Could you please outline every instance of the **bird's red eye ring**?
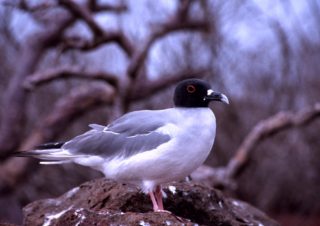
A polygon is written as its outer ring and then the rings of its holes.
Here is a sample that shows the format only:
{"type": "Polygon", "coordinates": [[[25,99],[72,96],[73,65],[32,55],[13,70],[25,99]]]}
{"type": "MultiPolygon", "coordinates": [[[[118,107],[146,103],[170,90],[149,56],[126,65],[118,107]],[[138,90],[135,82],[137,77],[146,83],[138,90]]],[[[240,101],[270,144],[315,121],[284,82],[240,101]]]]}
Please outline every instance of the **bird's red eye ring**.
{"type": "Polygon", "coordinates": [[[186,88],[188,93],[194,93],[196,91],[196,87],[193,85],[188,85],[187,88],[186,88]]]}

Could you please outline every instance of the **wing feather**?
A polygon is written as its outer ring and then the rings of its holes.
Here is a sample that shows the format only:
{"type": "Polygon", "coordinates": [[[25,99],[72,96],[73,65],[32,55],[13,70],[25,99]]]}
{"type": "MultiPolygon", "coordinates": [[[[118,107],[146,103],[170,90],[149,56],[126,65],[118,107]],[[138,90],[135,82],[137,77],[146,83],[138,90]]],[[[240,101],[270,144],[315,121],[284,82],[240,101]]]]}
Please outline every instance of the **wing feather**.
{"type": "Polygon", "coordinates": [[[165,126],[165,120],[161,117],[155,117],[154,111],[141,111],[137,112],[131,112],[114,121],[113,123],[106,127],[99,125],[90,125],[93,129],[83,134],[78,136],[67,142],[61,148],[67,150],[73,155],[80,155],[84,154],[93,155],[97,155],[105,157],[122,156],[126,157],[131,156],[137,153],[151,150],[168,141],[172,138],[167,134],[157,131],[161,127],[165,126]]]}

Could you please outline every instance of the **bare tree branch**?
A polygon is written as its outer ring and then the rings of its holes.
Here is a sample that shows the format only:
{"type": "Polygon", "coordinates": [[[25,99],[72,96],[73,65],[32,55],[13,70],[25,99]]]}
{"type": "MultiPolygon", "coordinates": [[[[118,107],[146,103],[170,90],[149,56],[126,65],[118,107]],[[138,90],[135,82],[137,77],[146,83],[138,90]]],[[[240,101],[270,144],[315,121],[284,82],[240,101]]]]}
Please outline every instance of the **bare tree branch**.
{"type": "Polygon", "coordinates": [[[100,71],[85,71],[79,66],[63,66],[58,68],[48,69],[44,71],[37,72],[28,76],[23,85],[27,90],[32,90],[36,86],[42,85],[50,82],[57,79],[71,78],[75,78],[95,80],[101,80],[106,82],[115,87],[119,86],[118,85],[117,75],[115,75],[100,71]]]}
{"type": "Polygon", "coordinates": [[[133,99],[134,93],[138,95],[136,99],[143,98],[142,92],[146,95],[150,95],[154,90],[159,90],[168,85],[171,81],[165,79],[161,82],[159,81],[156,83],[150,85],[150,87],[145,87],[145,91],[141,92],[141,90],[138,92],[134,91],[137,90],[136,86],[139,86],[140,82],[138,82],[144,80],[148,77],[144,74],[140,72],[145,65],[145,61],[150,50],[152,45],[159,39],[167,35],[177,31],[186,30],[194,30],[207,31],[209,27],[208,21],[198,20],[193,20],[187,18],[191,0],[183,0],[179,2],[183,6],[178,6],[177,10],[173,17],[174,18],[169,18],[166,22],[162,24],[158,24],[153,28],[151,33],[143,43],[143,46],[136,48],[134,52],[129,65],[127,69],[128,80],[130,85],[126,86],[126,94],[123,95],[121,107],[123,112],[127,112],[129,108],[130,103],[133,99]]]}
{"type": "Polygon", "coordinates": [[[124,12],[128,10],[127,6],[122,4],[116,5],[112,5],[107,3],[101,4],[103,3],[97,4],[97,0],[89,0],[88,3],[88,8],[93,12],[100,12],[102,11],[107,12],[111,12],[120,13],[124,12]]]}
{"type": "Polygon", "coordinates": [[[47,141],[52,140],[59,136],[59,133],[65,129],[69,124],[84,113],[89,111],[94,107],[102,105],[109,105],[113,103],[115,96],[115,89],[108,85],[98,84],[100,85],[87,85],[79,87],[75,89],[67,96],[62,97],[56,104],[51,114],[44,120],[39,124],[37,129],[33,131],[27,140],[22,146],[21,150],[28,150],[36,145],[47,141]]]}
{"type": "Polygon", "coordinates": [[[187,19],[189,11],[190,6],[192,2],[192,0],[180,0],[180,4],[178,6],[176,14],[177,15],[177,19],[180,21],[185,21],[187,19]]]}
{"type": "Polygon", "coordinates": [[[133,48],[131,44],[127,38],[125,37],[123,33],[119,32],[107,32],[109,33],[104,33],[103,36],[95,37],[91,40],[86,39],[82,37],[64,37],[62,43],[62,51],[66,51],[71,49],[75,49],[83,51],[89,51],[99,47],[104,44],[106,44],[110,42],[114,42],[118,44],[125,52],[130,57],[133,53],[133,48]]]}
{"type": "Polygon", "coordinates": [[[6,0],[8,1],[3,1],[2,3],[4,6],[17,8],[24,11],[33,13],[38,11],[45,10],[46,10],[52,7],[56,6],[57,5],[51,2],[43,2],[34,6],[30,7],[26,1],[25,0],[21,0],[17,2],[16,1],[6,0]]]}
{"type": "Polygon", "coordinates": [[[28,74],[32,74],[46,48],[56,44],[64,30],[74,21],[72,17],[61,13],[61,17],[58,19],[46,29],[28,38],[26,42],[20,50],[22,52],[18,56],[17,62],[19,62],[19,67],[13,76],[5,93],[6,95],[4,99],[3,108],[4,109],[1,116],[0,137],[0,158],[6,158],[10,152],[16,148],[21,142],[24,125],[26,117],[25,110],[28,95],[26,90],[22,88],[23,82],[28,74]]]}
{"type": "MultiPolygon", "coordinates": [[[[70,123],[85,113],[91,110],[95,107],[103,105],[109,105],[114,103],[115,91],[111,86],[103,85],[96,85],[94,86],[84,86],[74,90],[67,96],[60,99],[53,108],[52,113],[48,115],[45,119],[40,122],[38,126],[25,141],[20,148],[20,150],[29,150],[39,144],[53,140],[57,138],[61,132],[63,132],[70,123]]],[[[3,191],[8,190],[24,180],[28,174],[30,175],[29,170],[35,162],[26,158],[12,158],[0,165],[0,192],[3,191]]]]}
{"type": "Polygon", "coordinates": [[[174,18],[170,19],[165,23],[161,25],[156,26],[156,28],[149,37],[144,43],[144,45],[137,50],[133,56],[130,64],[128,70],[128,75],[133,79],[137,77],[139,70],[144,64],[145,60],[152,45],[159,39],[165,36],[170,33],[178,31],[187,30],[193,30],[206,31],[209,29],[209,25],[207,21],[199,20],[188,19],[187,14],[190,6],[190,2],[188,1],[180,1],[180,5],[174,18]]]}
{"type": "Polygon", "coordinates": [[[80,18],[84,20],[90,28],[96,37],[97,36],[103,36],[105,32],[104,31],[97,23],[94,19],[91,14],[87,9],[88,8],[83,7],[75,2],[76,1],[68,0],[59,0],[59,3],[64,6],[68,9],[75,15],[73,16],[80,18]]]}
{"type": "Polygon", "coordinates": [[[138,74],[139,69],[144,65],[145,60],[152,45],[159,39],[165,36],[170,33],[177,31],[186,30],[201,30],[203,31],[207,29],[207,24],[206,22],[198,21],[189,21],[181,23],[173,21],[169,23],[162,26],[150,36],[148,40],[145,41],[143,46],[137,50],[133,57],[128,69],[128,73],[131,78],[135,78],[138,74]]]}
{"type": "Polygon", "coordinates": [[[176,72],[174,75],[162,75],[160,79],[153,81],[145,81],[141,82],[141,83],[137,82],[138,85],[133,88],[127,98],[127,100],[132,101],[137,101],[141,99],[146,98],[151,95],[154,95],[155,93],[160,91],[166,88],[170,85],[174,84],[184,79],[198,77],[204,77],[209,71],[205,69],[201,69],[203,70],[191,71],[185,71],[177,74],[176,72]]]}
{"type": "Polygon", "coordinates": [[[259,143],[265,139],[270,137],[284,130],[290,129],[294,127],[302,126],[306,125],[320,116],[320,103],[316,103],[313,107],[302,110],[298,112],[280,112],[273,116],[269,118],[258,123],[251,131],[244,140],[238,149],[235,155],[229,163],[226,169],[228,173],[229,177],[235,177],[241,168],[245,166],[249,158],[250,153],[254,150],[259,143]]]}
{"type": "Polygon", "coordinates": [[[240,146],[237,150],[233,158],[231,159],[226,167],[217,168],[213,168],[205,166],[201,167],[194,172],[192,176],[195,180],[199,180],[212,181],[208,182],[219,186],[223,185],[222,186],[233,189],[235,185],[233,179],[239,174],[242,169],[248,165],[249,157],[252,152],[263,140],[267,139],[280,132],[297,127],[304,126],[317,119],[320,117],[320,103],[316,103],[313,107],[307,108],[297,112],[280,112],[273,116],[269,118],[258,123],[250,132],[246,137],[240,146]]]}
{"type": "MultiPolygon", "coordinates": [[[[133,49],[131,44],[127,38],[120,32],[105,32],[103,28],[95,21],[90,11],[85,7],[80,5],[73,1],[69,0],[59,0],[60,4],[66,7],[76,17],[84,20],[92,31],[94,35],[92,40],[87,40],[83,38],[77,37],[65,37],[63,41],[63,46],[62,44],[63,51],[70,49],[77,49],[85,51],[86,50],[91,50],[98,47],[103,44],[110,42],[115,42],[130,56],[132,55],[133,49]]],[[[114,9],[115,10],[124,11],[125,6],[121,5],[112,7],[108,6],[105,7],[96,4],[96,1],[90,1],[89,6],[93,8],[94,11],[98,10],[102,10],[104,8],[108,10],[114,9]]]]}

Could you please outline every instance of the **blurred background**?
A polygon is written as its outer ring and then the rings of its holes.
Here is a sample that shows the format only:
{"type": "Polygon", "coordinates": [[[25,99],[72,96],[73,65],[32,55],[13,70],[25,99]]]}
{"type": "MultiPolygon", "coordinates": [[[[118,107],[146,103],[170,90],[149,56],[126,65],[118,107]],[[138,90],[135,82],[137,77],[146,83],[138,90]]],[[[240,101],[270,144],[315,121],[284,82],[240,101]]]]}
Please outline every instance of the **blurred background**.
{"type": "MultiPolygon", "coordinates": [[[[57,0],[2,0],[0,7],[0,222],[22,223],[22,207],[35,200],[56,197],[85,181],[103,176],[99,173],[77,165],[40,166],[33,160],[9,157],[15,150],[28,150],[41,143],[66,140],[87,130],[89,122],[105,124],[129,111],[141,109],[159,109],[172,106],[172,94],[175,84],[184,78],[197,77],[209,81],[214,89],[227,95],[231,101],[230,106],[211,104],[219,123],[214,151],[205,163],[215,168],[226,166],[255,125],[281,111],[296,113],[312,107],[319,101],[320,88],[320,0],[278,0],[272,1],[248,0],[244,1],[232,0],[227,1],[211,0],[138,0],[83,0],[79,1],[57,0]]],[[[230,195],[248,202],[264,211],[284,225],[320,225],[320,121],[317,113],[308,123],[279,131],[255,145],[244,168],[233,178],[237,184],[230,195]]]]}

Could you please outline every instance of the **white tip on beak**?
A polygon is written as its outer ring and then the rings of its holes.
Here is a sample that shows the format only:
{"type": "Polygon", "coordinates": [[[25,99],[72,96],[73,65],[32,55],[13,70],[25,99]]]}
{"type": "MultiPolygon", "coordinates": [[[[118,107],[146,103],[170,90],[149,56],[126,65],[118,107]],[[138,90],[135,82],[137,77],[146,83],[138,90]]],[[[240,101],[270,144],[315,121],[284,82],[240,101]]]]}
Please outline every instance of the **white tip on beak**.
{"type": "Polygon", "coordinates": [[[227,104],[229,104],[229,101],[226,95],[222,94],[221,93],[221,98],[222,96],[221,101],[227,104]]]}

